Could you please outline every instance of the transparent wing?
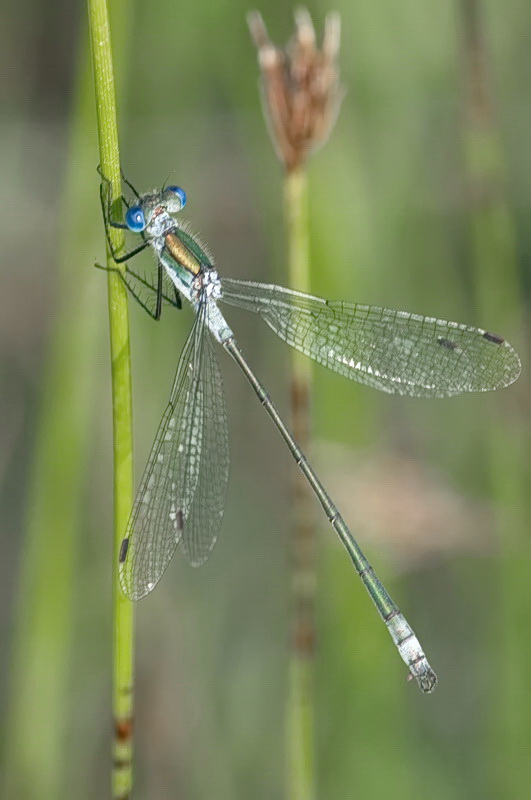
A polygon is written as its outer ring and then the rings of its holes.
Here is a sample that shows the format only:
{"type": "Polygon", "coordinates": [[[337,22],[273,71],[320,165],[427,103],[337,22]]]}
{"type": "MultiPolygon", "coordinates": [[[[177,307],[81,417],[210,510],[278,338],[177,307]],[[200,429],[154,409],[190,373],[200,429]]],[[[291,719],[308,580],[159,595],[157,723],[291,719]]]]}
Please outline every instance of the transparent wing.
{"type": "Polygon", "coordinates": [[[181,356],[169,403],[161,421],[133,508],[120,553],[120,576],[123,592],[132,599],[139,599],[152,590],[166,569],[179,541],[190,563],[200,564],[207,558],[217,538],[223,515],[229,466],[227,424],[221,378],[212,347],[211,337],[205,325],[206,306],[201,306],[181,356]]]}
{"type": "Polygon", "coordinates": [[[272,285],[222,278],[222,300],[228,304],[258,313],[279,337],[309,357],[344,376],[387,392],[413,396],[440,397],[466,392],[491,390],[507,386],[517,379],[521,368],[518,356],[510,344],[496,335],[469,326],[395,310],[331,301],[272,285]]]}
{"type": "Polygon", "coordinates": [[[197,445],[200,455],[195,472],[195,489],[190,503],[185,510],[181,547],[188,561],[194,566],[199,566],[207,559],[214,545],[221,526],[224,511],[229,472],[229,455],[228,430],[222,380],[210,333],[205,332],[200,344],[202,349],[199,355],[200,377],[193,400],[194,410],[193,439],[197,441],[197,445]]]}

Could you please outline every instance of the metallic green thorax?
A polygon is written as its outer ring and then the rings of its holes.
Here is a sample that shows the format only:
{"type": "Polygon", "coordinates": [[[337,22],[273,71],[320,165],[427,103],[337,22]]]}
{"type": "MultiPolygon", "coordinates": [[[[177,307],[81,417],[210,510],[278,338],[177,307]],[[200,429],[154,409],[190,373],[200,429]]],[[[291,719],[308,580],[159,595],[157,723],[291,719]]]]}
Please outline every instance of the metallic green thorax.
{"type": "Polygon", "coordinates": [[[163,246],[160,251],[160,257],[165,267],[171,272],[177,271],[180,279],[186,286],[190,287],[195,277],[204,270],[212,267],[212,259],[199,244],[196,239],[180,227],[175,227],[172,231],[165,234],[163,246]]]}

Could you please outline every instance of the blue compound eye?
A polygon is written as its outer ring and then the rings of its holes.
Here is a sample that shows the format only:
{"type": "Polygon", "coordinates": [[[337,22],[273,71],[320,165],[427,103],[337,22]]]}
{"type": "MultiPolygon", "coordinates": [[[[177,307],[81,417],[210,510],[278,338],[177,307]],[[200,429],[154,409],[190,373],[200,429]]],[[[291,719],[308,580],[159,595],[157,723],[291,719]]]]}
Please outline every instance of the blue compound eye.
{"type": "Polygon", "coordinates": [[[168,210],[171,212],[175,212],[180,210],[185,206],[187,201],[186,193],[180,186],[168,186],[164,191],[164,197],[168,206],[168,210]]]}
{"type": "Polygon", "coordinates": [[[146,222],[144,212],[140,206],[133,206],[127,210],[125,217],[125,222],[129,230],[133,232],[142,232],[146,226],[146,222]]]}

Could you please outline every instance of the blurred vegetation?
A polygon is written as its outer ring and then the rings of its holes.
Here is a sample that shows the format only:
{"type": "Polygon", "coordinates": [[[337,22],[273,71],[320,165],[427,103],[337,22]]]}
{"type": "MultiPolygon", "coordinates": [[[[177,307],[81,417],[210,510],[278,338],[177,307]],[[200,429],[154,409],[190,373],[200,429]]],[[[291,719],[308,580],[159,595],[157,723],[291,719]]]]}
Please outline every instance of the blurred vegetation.
{"type": "MultiPolygon", "coordinates": [[[[349,562],[323,518],[320,526],[317,675],[318,786],[322,797],[473,799],[528,796],[531,713],[526,702],[531,665],[529,491],[526,420],[529,404],[528,319],[531,183],[528,150],[531,108],[528,86],[530,5],[522,0],[509,3],[360,0],[333,4],[342,16],[341,78],[348,91],[332,140],[310,165],[313,292],[471,322],[508,337],[523,355],[523,376],[505,392],[438,401],[402,400],[361,388],[316,368],[313,415],[320,470],[337,488],[338,504],[419,636],[441,680],[435,695],[424,698],[411,683],[349,562]],[[486,64],[489,112],[478,127],[467,59],[477,47],[486,64]],[[466,34],[471,9],[480,15],[479,45],[466,34]]],[[[110,723],[110,575],[112,540],[110,401],[105,278],[91,267],[105,253],[98,194],[96,130],[76,99],[78,66],[86,56],[87,29],[83,6],[29,2],[2,8],[2,203],[1,425],[0,704],[4,724],[20,690],[8,668],[30,581],[49,585],[49,605],[38,610],[50,627],[36,671],[61,667],[53,686],[60,708],[43,695],[18,720],[16,747],[12,725],[0,725],[1,771],[25,764],[17,800],[41,799],[42,762],[60,779],[57,797],[104,797],[108,794],[110,723]],[[80,478],[57,486],[47,503],[65,533],[63,546],[46,548],[35,561],[27,536],[38,522],[36,476],[72,456],[73,440],[81,448],[80,478]],[[51,381],[57,398],[80,400],[71,438],[43,430],[51,381]],[[62,591],[65,639],[58,643],[52,632],[57,573],[65,575],[73,562],[74,577],[62,591]],[[61,346],[80,376],[75,388],[52,368],[61,346]],[[47,753],[47,715],[61,728],[61,750],[47,753]],[[77,534],[61,518],[75,510],[77,534]]],[[[287,676],[286,545],[290,459],[249,389],[220,352],[231,431],[232,472],[223,534],[209,562],[197,572],[176,557],[158,591],[138,605],[136,797],[279,797],[283,786],[283,719],[287,676]]],[[[129,67],[119,98],[122,162],[128,176],[141,190],[161,185],[168,176],[188,192],[187,217],[212,248],[221,271],[230,276],[285,283],[280,171],[270,148],[258,101],[256,57],[244,20],[248,5],[233,1],[182,4],[133,2],[127,19],[114,18],[115,39],[129,31],[129,67]]],[[[166,312],[157,326],[135,308],[131,309],[137,480],[150,447],[191,315],[166,312]]],[[[287,408],[286,349],[253,317],[235,311],[229,315],[246,353],[281,408],[287,408]]],[[[275,0],[262,9],[274,41],[283,42],[292,30],[292,9],[275,0]]],[[[330,6],[308,4],[318,28],[330,6]]]]}

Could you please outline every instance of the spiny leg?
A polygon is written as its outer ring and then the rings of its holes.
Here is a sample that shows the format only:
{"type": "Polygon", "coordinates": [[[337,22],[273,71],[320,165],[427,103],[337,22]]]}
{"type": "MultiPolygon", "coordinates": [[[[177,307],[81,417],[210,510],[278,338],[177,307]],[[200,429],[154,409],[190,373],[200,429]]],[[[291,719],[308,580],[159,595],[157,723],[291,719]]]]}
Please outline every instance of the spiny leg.
{"type": "MultiPolygon", "coordinates": [[[[99,269],[109,272],[115,272],[123,282],[126,288],[135,300],[151,318],[157,321],[160,319],[160,311],[157,317],[157,309],[154,311],[150,308],[142,298],[139,292],[135,289],[133,284],[128,279],[128,274],[117,268],[104,266],[96,263],[94,266],[99,269]]],[[[139,280],[142,280],[135,275],[133,276],[139,280]]]]}
{"type": "Polygon", "coordinates": [[[161,261],[158,261],[157,278],[156,303],[155,310],[154,319],[159,320],[161,315],[162,305],[162,291],[163,271],[163,267],[161,261]]]}
{"type": "MultiPolygon", "coordinates": [[[[159,264],[158,281],[160,277],[160,288],[161,304],[163,300],[178,310],[182,310],[182,301],[181,296],[177,288],[172,284],[174,292],[174,296],[173,297],[167,294],[163,291],[163,277],[164,273],[162,264],[160,261],[159,264]]],[[[150,290],[158,293],[158,282],[156,287],[150,280],[131,269],[130,265],[126,265],[126,271],[136,279],[137,281],[150,290]]]]}
{"type": "MultiPolygon", "coordinates": [[[[144,277],[134,271],[127,264],[125,273],[117,267],[107,267],[96,263],[95,267],[104,271],[116,272],[124,283],[126,287],[133,297],[152,319],[159,321],[161,314],[161,308],[157,316],[157,307],[154,312],[142,298],[139,291],[134,286],[127,278],[129,275],[152,292],[158,292],[158,287],[156,287],[144,277]]],[[[175,287],[175,297],[171,297],[161,290],[161,305],[163,300],[178,310],[182,309],[182,303],[180,295],[175,287]]]]}
{"type": "Polygon", "coordinates": [[[138,199],[140,199],[140,195],[136,189],[132,184],[125,176],[125,175],[122,169],[121,172],[121,176],[124,183],[129,187],[136,197],[138,199]]]}

